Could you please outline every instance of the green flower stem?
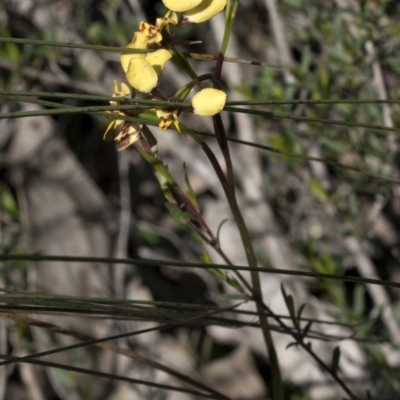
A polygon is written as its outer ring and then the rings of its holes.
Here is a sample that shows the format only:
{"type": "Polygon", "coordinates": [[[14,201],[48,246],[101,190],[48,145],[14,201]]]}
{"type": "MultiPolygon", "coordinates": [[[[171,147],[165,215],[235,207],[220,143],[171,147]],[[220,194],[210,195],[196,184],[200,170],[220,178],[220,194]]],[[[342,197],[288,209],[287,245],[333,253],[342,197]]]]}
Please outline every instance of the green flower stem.
{"type": "MultiPolygon", "coordinates": [[[[107,46],[76,43],[72,43],[53,41],[49,41],[33,39],[14,38],[6,37],[0,37],[0,43],[4,43],[29,44],[41,46],[45,46],[67,48],[83,49],[95,51],[114,52],[125,54],[133,53],[142,54],[155,51],[151,49],[136,49],[124,47],[107,46]]],[[[271,65],[267,63],[263,63],[258,61],[252,61],[230,57],[226,57],[223,59],[227,62],[246,64],[257,66],[264,66],[272,68],[283,68],[279,65],[271,65]]],[[[198,60],[212,61],[216,59],[216,56],[211,54],[196,53],[190,52],[181,52],[187,58],[198,60]]]]}
{"type": "Polygon", "coordinates": [[[269,359],[272,373],[272,391],[274,400],[284,400],[283,385],[280,370],[279,363],[269,325],[268,320],[264,312],[262,291],[259,276],[257,269],[258,266],[250,235],[237,202],[235,190],[234,172],[225,131],[220,114],[213,116],[214,128],[218,142],[224,157],[226,165],[228,186],[227,199],[239,230],[249,266],[256,269],[251,272],[252,288],[256,297],[256,304],[257,310],[260,315],[260,321],[264,338],[268,352],[269,359]]]}
{"type": "Polygon", "coordinates": [[[267,111],[250,109],[239,108],[235,107],[225,106],[223,111],[226,111],[256,115],[264,116],[271,119],[275,118],[280,119],[289,119],[295,121],[299,121],[325,124],[334,125],[354,127],[364,128],[392,132],[400,132],[400,128],[393,128],[380,125],[368,124],[352,122],[348,122],[337,120],[315,118],[307,117],[295,116],[290,114],[276,113],[267,111]]]}
{"type": "MultiPolygon", "coordinates": [[[[121,97],[122,98],[101,95],[73,93],[55,92],[38,91],[0,90],[0,98],[8,99],[16,96],[37,97],[84,100],[99,101],[106,101],[125,102],[143,104],[154,104],[154,100],[150,100],[133,98],[134,99],[121,97]]],[[[353,104],[357,105],[370,104],[400,104],[400,99],[388,99],[384,100],[376,99],[366,99],[362,100],[354,99],[338,99],[302,100],[273,100],[237,101],[227,101],[225,106],[252,106],[256,105],[263,106],[297,105],[302,104],[308,105],[343,104],[353,104]]],[[[213,56],[213,60],[217,60],[218,56],[213,56]]],[[[169,101],[168,104],[176,104],[169,101]]],[[[161,101],[160,106],[163,104],[161,101]]]]}
{"type": "MultiPolygon", "coordinates": [[[[214,267],[222,270],[243,271],[252,271],[277,275],[281,275],[294,276],[306,278],[334,280],[344,282],[350,282],[362,284],[371,284],[390,288],[400,289],[400,282],[395,282],[377,279],[321,273],[295,270],[252,267],[240,265],[210,264],[206,266],[202,263],[196,263],[165,260],[129,259],[120,258],[100,257],[88,257],[56,255],[28,254],[0,254],[0,262],[17,261],[48,262],[62,261],[69,262],[94,263],[98,263],[122,265],[138,265],[146,267],[156,267],[160,265],[171,266],[185,268],[205,268],[214,267]]],[[[5,288],[0,288],[0,292],[7,291],[5,288]]]]}
{"type": "MultiPolygon", "coordinates": [[[[118,102],[124,102],[126,101],[130,103],[138,102],[143,103],[143,99],[134,99],[119,97],[121,98],[116,97],[96,95],[92,95],[73,93],[54,92],[32,91],[0,91],[0,98],[8,100],[18,100],[21,96],[25,98],[31,98],[35,97],[48,98],[67,99],[82,100],[98,101],[105,102],[113,101],[118,102]]],[[[145,104],[151,100],[144,100],[145,104]]]]}
{"type": "MultiPolygon", "coordinates": [[[[253,106],[257,105],[262,106],[299,105],[299,104],[312,105],[319,105],[352,104],[358,105],[371,104],[400,104],[400,99],[388,99],[384,100],[376,99],[366,99],[362,100],[354,99],[338,99],[302,100],[266,100],[244,101],[227,101],[225,106],[253,106]]],[[[86,94],[73,93],[55,92],[38,91],[0,90],[0,98],[12,98],[15,96],[38,97],[85,100],[100,101],[105,101],[126,102],[142,104],[154,104],[154,100],[150,100],[134,98],[116,97],[102,95],[86,94]]],[[[217,60],[219,56],[213,56],[213,60],[217,60]]],[[[167,104],[171,104],[170,100],[167,104]]]]}
{"type": "MultiPolygon", "coordinates": [[[[71,114],[78,113],[94,113],[110,111],[126,110],[127,111],[135,111],[139,109],[145,110],[147,109],[154,108],[154,104],[153,106],[146,105],[142,106],[138,105],[129,105],[107,106],[97,106],[81,107],[67,106],[59,103],[60,108],[47,110],[25,111],[17,112],[0,113],[0,119],[10,118],[10,119],[14,118],[29,117],[43,115],[71,114]]],[[[112,118],[112,115],[107,115],[111,118],[112,118]]]]}
{"type": "Polygon", "coordinates": [[[353,104],[357,105],[368,104],[400,104],[400,99],[366,99],[362,100],[354,99],[322,99],[318,100],[304,99],[305,100],[300,99],[298,100],[269,100],[261,101],[263,100],[247,101],[231,101],[226,102],[226,105],[231,106],[244,105],[242,106],[251,105],[267,105],[271,106],[276,105],[296,105],[303,104],[308,105],[343,104],[353,104]]]}
{"type": "MultiPolygon", "coordinates": [[[[242,64],[248,65],[259,66],[263,66],[273,68],[282,68],[282,66],[265,63],[257,61],[254,61],[242,59],[231,57],[224,57],[224,61],[226,62],[242,64]]],[[[188,58],[196,60],[215,61],[217,58],[217,56],[212,54],[202,53],[186,52],[182,52],[183,55],[188,58]]]]}
{"type": "Polygon", "coordinates": [[[22,44],[30,44],[35,45],[56,47],[69,48],[82,49],[98,51],[116,52],[126,54],[145,54],[149,52],[149,50],[137,49],[122,47],[118,47],[97,45],[93,45],[77,43],[71,43],[54,41],[50,41],[31,39],[16,38],[4,37],[0,37],[0,42],[22,44]]]}
{"type": "MultiPolygon", "coordinates": [[[[400,133],[400,128],[392,127],[388,127],[380,125],[359,123],[355,122],[349,122],[337,120],[315,118],[296,116],[289,114],[271,112],[262,110],[248,109],[229,106],[225,106],[223,111],[235,112],[263,116],[270,119],[288,119],[294,121],[298,121],[333,125],[353,127],[364,128],[379,131],[395,132],[400,133]]],[[[167,109],[180,108],[189,108],[192,106],[188,103],[178,102],[171,102],[153,101],[137,99],[132,100],[128,99],[131,102],[138,108],[154,108],[159,107],[167,109]],[[145,107],[146,104],[149,107],[145,107]]],[[[11,114],[9,113],[4,113],[0,115],[0,118],[15,118],[21,116],[32,116],[28,114],[15,112],[11,114]]],[[[116,110],[120,107],[120,110],[129,109],[129,105],[121,105],[121,106],[108,106],[108,108],[99,109],[100,111],[105,110],[116,110]]],[[[12,97],[11,94],[5,94],[5,98],[17,100],[17,98],[12,97]]],[[[81,112],[87,112],[88,108],[81,108],[81,112]]],[[[113,98],[113,101],[118,101],[117,98],[113,98]]],[[[0,91],[0,98],[3,97],[0,91]]],[[[53,111],[49,114],[57,113],[53,111]]],[[[65,98],[69,98],[67,95],[65,98]]]]}
{"type": "Polygon", "coordinates": [[[26,98],[39,97],[46,98],[69,99],[84,100],[108,102],[111,101],[119,103],[126,103],[144,105],[148,105],[154,107],[162,107],[164,108],[169,106],[174,107],[190,107],[190,103],[168,101],[164,101],[148,99],[131,98],[123,97],[117,97],[97,95],[83,94],[72,93],[56,92],[32,91],[16,91],[0,90],[0,98],[8,100],[19,100],[21,97],[26,98]]]}

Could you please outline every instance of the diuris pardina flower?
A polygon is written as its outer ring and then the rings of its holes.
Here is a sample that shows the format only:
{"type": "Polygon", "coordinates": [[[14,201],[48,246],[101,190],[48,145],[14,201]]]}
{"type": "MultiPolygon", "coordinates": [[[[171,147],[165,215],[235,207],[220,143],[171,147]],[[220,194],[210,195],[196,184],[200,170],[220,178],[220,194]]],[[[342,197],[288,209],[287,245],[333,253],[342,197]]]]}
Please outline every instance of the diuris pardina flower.
{"type": "MultiPolygon", "coordinates": [[[[112,96],[113,97],[126,97],[130,95],[130,90],[126,84],[122,82],[121,85],[121,90],[119,90],[117,81],[115,79],[114,81],[114,92],[112,96]]],[[[124,120],[120,119],[113,119],[109,124],[103,136],[103,139],[106,139],[106,137],[110,130],[114,129],[115,128],[124,122],[124,120]]],[[[106,111],[109,113],[117,114],[123,116],[124,114],[123,112],[116,110],[114,111],[106,111]]],[[[110,101],[110,104],[114,106],[119,104],[119,102],[110,101]]]]}
{"type": "Polygon", "coordinates": [[[141,125],[129,122],[130,121],[125,121],[120,133],[116,136],[114,140],[118,142],[119,146],[118,147],[118,151],[121,151],[125,149],[139,140],[141,133],[141,125]]]}
{"type": "MultiPolygon", "coordinates": [[[[141,125],[136,123],[130,122],[123,119],[113,119],[109,124],[102,138],[105,139],[110,131],[115,128],[122,124],[123,124],[120,133],[113,139],[119,143],[118,150],[122,150],[134,143],[138,140],[140,135],[141,125]]],[[[130,97],[130,90],[126,84],[122,82],[121,85],[121,90],[119,90],[117,81],[114,81],[114,92],[112,97],[130,97]]],[[[116,114],[120,116],[125,116],[124,112],[116,110],[114,111],[109,111],[109,113],[116,114]]],[[[116,105],[120,104],[119,102],[111,101],[110,102],[111,105],[116,105]]]]}
{"type": "Polygon", "coordinates": [[[178,115],[176,110],[169,111],[161,109],[156,109],[155,111],[157,116],[159,119],[159,126],[160,130],[164,131],[168,130],[172,123],[173,123],[178,132],[182,134],[179,123],[178,115]]]}
{"type": "Polygon", "coordinates": [[[136,49],[145,50],[157,48],[156,50],[145,54],[122,54],[120,59],[128,81],[136,90],[145,93],[151,92],[157,85],[159,75],[163,69],[165,64],[172,56],[168,50],[156,47],[160,46],[163,39],[163,34],[169,37],[169,24],[178,24],[178,18],[175,12],[169,11],[164,17],[158,18],[155,25],[150,24],[144,21],[140,21],[139,30],[135,34],[132,40],[127,47],[136,49]]]}
{"type": "MultiPolygon", "coordinates": [[[[159,49],[145,54],[122,54],[120,60],[128,81],[132,86],[134,88],[140,92],[147,93],[151,92],[157,85],[158,81],[158,76],[161,72],[165,64],[172,56],[168,50],[163,49],[159,49]]],[[[148,49],[148,38],[141,31],[136,32],[132,40],[126,47],[143,50],[148,49]]]]}
{"type": "Polygon", "coordinates": [[[183,12],[183,20],[188,23],[200,23],[204,22],[213,17],[224,9],[226,5],[227,0],[162,0],[165,6],[169,9],[176,12],[183,12]]]}
{"type": "Polygon", "coordinates": [[[226,100],[226,93],[221,90],[217,89],[209,88],[200,90],[192,99],[193,112],[198,115],[203,116],[212,116],[220,112],[224,108],[226,100]]]}
{"type": "Polygon", "coordinates": [[[155,26],[144,21],[141,21],[139,25],[139,31],[143,33],[147,38],[147,42],[149,45],[153,43],[160,44],[165,36],[170,36],[169,26],[170,24],[177,25],[178,21],[178,17],[176,13],[169,10],[164,17],[157,18],[155,26]]]}

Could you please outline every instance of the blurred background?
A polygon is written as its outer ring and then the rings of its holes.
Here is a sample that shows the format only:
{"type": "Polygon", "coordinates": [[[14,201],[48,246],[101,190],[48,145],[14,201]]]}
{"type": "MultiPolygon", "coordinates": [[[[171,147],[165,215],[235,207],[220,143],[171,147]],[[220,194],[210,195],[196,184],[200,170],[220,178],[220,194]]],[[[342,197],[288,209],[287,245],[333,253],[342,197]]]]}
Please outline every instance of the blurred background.
{"type": "MultiPolygon", "coordinates": [[[[264,66],[225,62],[222,77],[229,100],[254,100],[275,102],[266,108],[276,115],[270,118],[222,113],[229,137],[269,146],[267,151],[240,144],[231,144],[241,207],[254,241],[260,266],[400,282],[399,256],[400,204],[398,131],[400,127],[399,104],[382,102],[306,104],[304,100],[400,100],[400,5],[397,1],[371,0],[242,0],[226,56],[264,63],[264,66]],[[341,120],[353,126],[334,123],[341,120]],[[310,119],[328,120],[324,124],[310,119]]],[[[112,138],[101,140],[108,121],[102,117],[79,113],[0,120],[0,251],[4,254],[40,254],[197,262],[203,250],[200,241],[183,225],[175,224],[164,205],[164,198],[151,169],[134,147],[118,154],[112,138]]],[[[264,299],[277,314],[288,314],[281,294],[280,283],[294,296],[296,307],[307,303],[302,317],[313,319],[311,346],[328,365],[336,345],[341,349],[340,370],[347,384],[364,399],[368,388],[373,398],[393,400],[400,397],[400,314],[398,289],[352,282],[261,274],[264,299]]],[[[166,313],[132,318],[90,315],[83,318],[73,312],[46,311],[29,316],[98,338],[141,329],[183,317],[176,304],[204,310],[232,305],[235,292],[206,270],[159,265],[150,267],[106,263],[8,261],[1,264],[0,286],[70,296],[128,300],[144,306],[166,306],[166,313]]],[[[225,320],[186,324],[119,340],[117,344],[186,374],[234,399],[269,399],[270,369],[253,304],[240,306],[241,313],[226,313],[225,320]]],[[[151,23],[167,11],[160,0],[2,0],[0,10],[0,36],[125,47],[143,19],[151,23]]],[[[114,79],[124,81],[118,53],[10,43],[0,43],[0,89],[5,90],[60,92],[75,94],[112,95],[114,79]]],[[[22,363],[0,366],[0,399],[64,400],[81,399],[196,399],[194,395],[22,363]]],[[[220,232],[221,245],[236,265],[247,263],[220,184],[208,161],[193,142],[171,130],[163,133],[152,127],[162,158],[178,181],[184,185],[183,163],[207,221],[216,233],[222,220],[228,220],[220,232]]],[[[343,398],[343,391],[303,352],[295,347],[286,348],[292,339],[279,332],[274,333],[288,400],[343,398]]],[[[177,378],[139,362],[103,349],[89,347],[42,358],[152,382],[179,385],[177,378]]],[[[7,319],[0,314],[0,353],[20,356],[76,342],[72,339],[7,319]]],[[[180,39],[202,41],[183,50],[217,55],[224,28],[224,17],[222,13],[205,24],[184,26],[180,39]]],[[[170,62],[162,73],[160,91],[171,97],[188,79],[170,62]]],[[[41,106],[10,100],[0,99],[1,112],[40,111],[41,106]]],[[[212,132],[212,120],[189,118],[183,121],[199,131],[212,132]]],[[[198,75],[214,71],[215,61],[191,60],[198,75]]],[[[99,104],[88,100],[68,99],[56,100],[78,108],[99,104]]],[[[221,160],[217,146],[211,138],[206,141],[221,160]]],[[[211,253],[213,261],[223,263],[217,254],[211,253]]],[[[7,309],[2,298],[0,313],[7,309]]]]}

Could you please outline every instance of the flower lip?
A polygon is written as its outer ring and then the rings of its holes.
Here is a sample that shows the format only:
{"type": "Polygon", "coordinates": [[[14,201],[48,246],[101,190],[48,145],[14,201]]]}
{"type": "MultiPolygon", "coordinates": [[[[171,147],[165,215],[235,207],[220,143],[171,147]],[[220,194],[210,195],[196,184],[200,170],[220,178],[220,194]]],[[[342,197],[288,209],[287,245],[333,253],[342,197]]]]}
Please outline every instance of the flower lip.
{"type": "Polygon", "coordinates": [[[163,49],[159,49],[150,53],[149,53],[143,58],[133,58],[131,59],[126,72],[126,77],[131,86],[140,92],[145,93],[149,93],[157,86],[158,80],[158,76],[161,72],[165,64],[172,56],[168,50],[163,49]]]}
{"type": "Polygon", "coordinates": [[[175,127],[182,136],[182,133],[179,122],[177,110],[170,110],[156,109],[156,114],[159,119],[159,126],[160,130],[165,131],[169,129],[172,123],[173,123],[175,127]]]}
{"type": "Polygon", "coordinates": [[[140,139],[141,131],[142,126],[139,124],[131,123],[126,121],[120,133],[116,136],[114,140],[118,142],[118,151],[124,150],[124,149],[133,144],[140,139]]]}

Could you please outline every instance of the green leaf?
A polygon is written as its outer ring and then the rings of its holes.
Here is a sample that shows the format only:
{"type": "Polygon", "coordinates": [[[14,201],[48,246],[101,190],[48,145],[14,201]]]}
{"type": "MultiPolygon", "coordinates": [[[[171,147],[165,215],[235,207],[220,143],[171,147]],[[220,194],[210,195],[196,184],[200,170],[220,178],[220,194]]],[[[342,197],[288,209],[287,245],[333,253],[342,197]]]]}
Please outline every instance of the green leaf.
{"type": "Polygon", "coordinates": [[[308,184],[308,185],[310,189],[319,199],[324,201],[328,199],[329,197],[328,193],[326,191],[317,180],[313,179],[311,179],[308,184]]]}
{"type": "Polygon", "coordinates": [[[298,331],[300,331],[300,325],[301,315],[306,305],[305,303],[303,304],[299,307],[299,308],[297,312],[297,318],[295,324],[295,325],[298,331]]]}
{"type": "MultiPolygon", "coordinates": [[[[241,293],[245,293],[244,289],[243,288],[239,282],[234,278],[230,277],[224,272],[217,268],[209,268],[207,269],[217,277],[228,284],[229,285],[237,290],[241,293]]],[[[210,256],[208,252],[204,247],[203,249],[203,253],[201,259],[203,263],[208,264],[212,264],[212,261],[210,256]]]]}
{"type": "Polygon", "coordinates": [[[283,284],[281,284],[281,291],[285,301],[286,305],[288,309],[289,313],[294,325],[296,325],[297,322],[295,312],[295,308],[294,303],[293,296],[287,294],[284,288],[283,284]]]}
{"type": "Polygon", "coordinates": [[[313,321],[309,321],[302,332],[302,339],[304,339],[306,337],[310,330],[313,323],[313,321]]]}
{"type": "Polygon", "coordinates": [[[189,221],[192,220],[198,222],[197,218],[195,217],[191,214],[180,209],[176,204],[168,202],[166,202],[165,205],[167,209],[170,213],[173,218],[179,223],[185,224],[189,221]]]}
{"type": "Polygon", "coordinates": [[[225,220],[221,221],[218,227],[217,232],[217,241],[219,244],[219,239],[220,233],[222,226],[229,220],[227,219],[223,219],[225,220]]]}
{"type": "Polygon", "coordinates": [[[159,182],[161,188],[165,197],[168,202],[173,203],[175,199],[169,187],[176,187],[178,186],[173,178],[169,172],[167,166],[165,165],[158,159],[152,154],[144,150],[139,149],[140,154],[144,157],[146,161],[150,163],[153,167],[155,171],[155,175],[159,182]]]}
{"type": "Polygon", "coordinates": [[[220,295],[221,299],[224,299],[228,301],[235,300],[249,300],[249,296],[245,294],[231,293],[225,293],[220,295]]]}
{"type": "Polygon", "coordinates": [[[197,80],[193,80],[191,81],[180,88],[174,95],[172,99],[173,99],[176,101],[181,102],[185,100],[192,90],[198,83],[197,80]]]}
{"type": "Polygon", "coordinates": [[[17,219],[19,218],[19,211],[18,206],[13,195],[12,195],[11,191],[7,186],[3,185],[1,185],[0,190],[1,195],[0,196],[0,208],[4,210],[8,213],[14,218],[17,219]]]}
{"type": "Polygon", "coordinates": [[[305,303],[301,305],[298,310],[297,315],[297,319],[299,320],[301,319],[301,315],[306,305],[305,303]]]}
{"type": "Polygon", "coordinates": [[[195,193],[194,192],[189,180],[185,163],[184,162],[183,166],[187,191],[188,196],[197,209],[199,209],[199,204],[195,193]]]}
{"type": "Polygon", "coordinates": [[[365,308],[365,289],[364,285],[357,284],[355,288],[353,296],[353,311],[355,315],[355,316],[360,317],[363,315],[365,308]]]}
{"type": "Polygon", "coordinates": [[[308,72],[310,67],[311,59],[311,51],[309,46],[305,46],[303,49],[303,52],[301,62],[300,71],[303,76],[305,76],[308,72]]]}
{"type": "Polygon", "coordinates": [[[225,19],[225,28],[222,42],[220,50],[221,54],[225,54],[227,48],[233,25],[236,16],[239,3],[239,1],[237,0],[228,0],[226,8],[225,19]]]}
{"type": "Polygon", "coordinates": [[[145,137],[154,155],[157,157],[158,153],[158,144],[157,140],[153,134],[152,134],[151,130],[144,126],[142,130],[142,133],[145,137]]]}

